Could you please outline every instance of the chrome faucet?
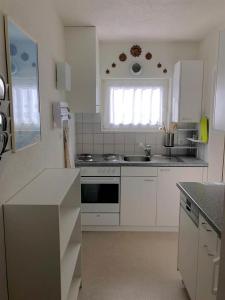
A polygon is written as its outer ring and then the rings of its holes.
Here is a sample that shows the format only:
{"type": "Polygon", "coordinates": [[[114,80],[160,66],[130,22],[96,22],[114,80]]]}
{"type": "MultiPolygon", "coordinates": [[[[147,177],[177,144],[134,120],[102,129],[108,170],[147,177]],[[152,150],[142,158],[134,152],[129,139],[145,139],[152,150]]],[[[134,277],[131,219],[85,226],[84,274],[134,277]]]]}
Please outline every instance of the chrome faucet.
{"type": "Polygon", "coordinates": [[[146,144],[145,146],[144,144],[144,149],[145,155],[150,157],[151,155],[151,146],[146,144]]]}

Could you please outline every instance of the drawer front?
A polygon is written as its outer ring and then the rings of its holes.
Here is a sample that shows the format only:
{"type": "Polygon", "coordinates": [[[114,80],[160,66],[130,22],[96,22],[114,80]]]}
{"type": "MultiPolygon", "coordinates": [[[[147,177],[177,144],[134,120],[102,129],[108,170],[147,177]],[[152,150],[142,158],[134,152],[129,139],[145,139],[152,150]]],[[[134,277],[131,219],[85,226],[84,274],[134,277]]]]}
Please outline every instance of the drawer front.
{"type": "Polygon", "coordinates": [[[156,177],[158,176],[158,172],[157,168],[153,167],[122,167],[121,170],[121,176],[126,177],[146,177],[150,176],[152,177],[156,177]]]}
{"type": "Polygon", "coordinates": [[[203,216],[200,215],[199,223],[200,233],[200,244],[202,240],[203,241],[205,246],[207,246],[208,250],[208,252],[214,254],[215,256],[218,250],[218,238],[217,234],[214,230],[208,223],[203,216]]]}
{"type": "Polygon", "coordinates": [[[119,213],[82,213],[81,216],[81,224],[84,226],[110,226],[119,225],[119,213]]]}

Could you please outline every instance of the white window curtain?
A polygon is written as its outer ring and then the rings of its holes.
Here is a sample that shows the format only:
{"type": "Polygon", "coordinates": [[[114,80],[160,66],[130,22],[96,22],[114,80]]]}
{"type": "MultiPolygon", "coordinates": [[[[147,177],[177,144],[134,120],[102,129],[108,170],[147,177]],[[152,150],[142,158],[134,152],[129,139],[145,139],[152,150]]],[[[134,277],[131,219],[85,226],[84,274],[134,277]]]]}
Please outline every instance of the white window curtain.
{"type": "Polygon", "coordinates": [[[139,79],[137,80],[106,80],[102,83],[103,111],[103,130],[134,131],[141,131],[158,129],[165,120],[166,116],[167,96],[167,87],[168,85],[167,80],[151,80],[139,79]]]}
{"type": "Polygon", "coordinates": [[[35,129],[34,128],[35,126],[39,127],[40,117],[39,110],[39,106],[37,90],[35,87],[29,86],[31,87],[26,87],[19,85],[14,85],[12,92],[13,92],[13,103],[14,121],[16,125],[18,130],[25,130],[23,129],[29,130],[29,128],[35,129]]]}

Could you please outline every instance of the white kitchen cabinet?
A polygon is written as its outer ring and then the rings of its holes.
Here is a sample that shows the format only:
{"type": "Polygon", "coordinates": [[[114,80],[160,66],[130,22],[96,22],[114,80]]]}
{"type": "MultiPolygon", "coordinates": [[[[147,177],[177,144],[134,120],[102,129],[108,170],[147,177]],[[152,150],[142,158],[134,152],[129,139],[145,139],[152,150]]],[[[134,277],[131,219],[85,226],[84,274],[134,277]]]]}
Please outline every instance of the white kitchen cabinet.
{"type": "Polygon", "coordinates": [[[189,60],[185,61],[180,61],[176,63],[174,68],[173,85],[172,110],[172,121],[177,122],[199,122],[201,117],[202,88],[203,82],[203,62],[198,60],[189,60]]]}
{"type": "Polygon", "coordinates": [[[158,176],[157,199],[157,226],[174,226],[178,227],[179,221],[179,212],[180,194],[178,189],[175,183],[182,182],[202,182],[203,172],[203,167],[162,167],[158,169],[158,176]]]}
{"type": "MultiPolygon", "coordinates": [[[[180,211],[179,237],[178,258],[178,268],[181,273],[183,281],[187,290],[191,300],[195,300],[196,292],[197,267],[198,259],[198,228],[196,224],[192,220],[185,210],[181,206],[180,211]]],[[[204,298],[200,300],[205,300],[204,298]]]]}
{"type": "Polygon", "coordinates": [[[225,96],[225,32],[223,31],[224,32],[220,32],[219,45],[218,59],[217,66],[217,72],[216,89],[216,93],[214,107],[214,119],[213,121],[214,129],[219,130],[225,130],[225,120],[224,116],[225,110],[225,100],[224,102],[225,96]]]}
{"type": "Polygon", "coordinates": [[[155,226],[156,214],[156,201],[157,177],[122,177],[121,180],[121,225],[136,226],[155,226]]]}
{"type": "Polygon", "coordinates": [[[220,246],[219,240],[216,233],[207,222],[203,217],[200,217],[199,228],[199,239],[198,262],[198,268],[197,285],[196,300],[216,300],[216,292],[218,284],[219,262],[220,246]]]}
{"type": "Polygon", "coordinates": [[[80,180],[79,171],[75,169],[48,169],[43,172],[11,198],[4,205],[4,216],[7,274],[9,299],[18,300],[26,299],[39,300],[68,300],[77,299],[79,290],[81,283],[81,249],[80,190],[80,180]]]}
{"type": "Polygon", "coordinates": [[[76,27],[70,26],[65,28],[66,54],[66,59],[71,67],[71,91],[67,93],[67,98],[69,102],[71,110],[74,112],[95,113],[96,111],[96,105],[99,105],[99,75],[98,42],[96,34],[96,27],[76,27]]]}

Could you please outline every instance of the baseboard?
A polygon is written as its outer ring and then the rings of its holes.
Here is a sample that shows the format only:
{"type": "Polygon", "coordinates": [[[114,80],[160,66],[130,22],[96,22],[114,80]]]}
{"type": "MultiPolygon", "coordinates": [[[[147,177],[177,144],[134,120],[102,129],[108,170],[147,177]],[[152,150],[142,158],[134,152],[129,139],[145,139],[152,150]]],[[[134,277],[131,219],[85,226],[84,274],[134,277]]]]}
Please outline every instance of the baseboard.
{"type": "Polygon", "coordinates": [[[119,231],[123,232],[127,231],[134,232],[178,232],[178,227],[151,227],[133,226],[82,226],[82,231],[119,231]]]}

